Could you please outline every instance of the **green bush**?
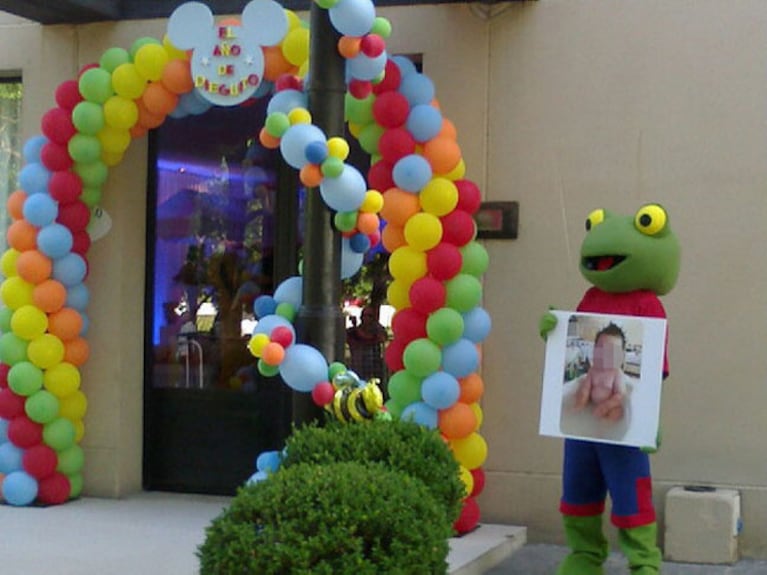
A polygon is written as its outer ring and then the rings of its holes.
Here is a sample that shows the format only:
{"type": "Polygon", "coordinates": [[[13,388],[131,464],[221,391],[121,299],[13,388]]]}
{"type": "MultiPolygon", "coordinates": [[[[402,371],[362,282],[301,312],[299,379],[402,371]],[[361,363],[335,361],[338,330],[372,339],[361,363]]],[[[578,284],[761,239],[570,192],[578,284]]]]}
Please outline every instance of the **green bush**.
{"type": "Polygon", "coordinates": [[[437,432],[412,422],[371,420],[350,424],[331,420],[323,427],[309,425],[296,429],[286,441],[286,455],[281,467],[288,467],[300,463],[324,464],[332,462],[349,461],[382,463],[390,468],[401,471],[422,481],[430,490],[436,500],[444,505],[446,515],[451,524],[459,518],[462,499],[465,495],[465,487],[459,476],[459,466],[455,458],[437,432]]]}
{"type": "Polygon", "coordinates": [[[414,575],[444,574],[447,569],[448,539],[451,534],[451,525],[444,512],[421,481],[382,465],[345,462],[322,465],[298,464],[279,471],[263,481],[241,488],[231,505],[207,528],[205,541],[198,550],[202,575],[414,575]]]}

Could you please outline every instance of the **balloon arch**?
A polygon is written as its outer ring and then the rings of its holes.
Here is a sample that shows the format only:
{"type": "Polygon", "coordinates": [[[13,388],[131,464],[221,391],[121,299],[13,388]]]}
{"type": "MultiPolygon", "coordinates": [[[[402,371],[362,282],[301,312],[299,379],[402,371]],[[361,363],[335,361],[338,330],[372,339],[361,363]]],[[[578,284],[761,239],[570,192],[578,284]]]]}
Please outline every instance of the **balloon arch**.
{"type": "MultiPolygon", "coordinates": [[[[7,231],[9,249],[2,255],[0,295],[0,482],[4,501],[12,505],[60,504],[81,494],[84,453],[80,446],[88,400],[80,389],[80,368],[87,360],[87,253],[94,234],[93,221],[110,166],[118,165],[132,140],[161,125],[166,118],[202,114],[212,105],[229,106],[266,96],[271,97],[259,139],[265,147],[279,148],[285,161],[299,171],[306,188],[317,188],[342,234],[342,276],[350,277],[361,267],[366,253],[380,242],[390,254],[388,300],[397,310],[391,323],[394,336],[384,355],[392,374],[389,384],[390,398],[381,411],[440,431],[460,465],[467,492],[457,530],[465,533],[480,521],[476,497],[483,489],[487,445],[478,431],[482,421],[479,345],[490,332],[491,321],[482,304],[481,278],[488,266],[487,250],[475,240],[476,230],[472,215],[480,205],[479,187],[467,179],[454,125],[441,114],[432,82],[406,58],[387,55],[385,39],[392,33],[389,21],[376,15],[372,0],[317,0],[339,34],[338,51],[345,58],[347,81],[345,116],[349,129],[372,159],[367,178],[345,161],[350,149],[342,135],[328,136],[312,123],[303,86],[308,71],[309,27],[295,13],[270,0],[252,0],[239,17],[216,21],[208,7],[196,1],[183,4],[172,13],[164,40],[140,38],[127,50],[116,46],[105,51],[98,62],[84,67],[76,78],[57,86],[54,106],[41,119],[41,134],[26,141],[18,188],[6,202],[12,222],[7,231]]],[[[253,307],[259,321],[248,346],[264,376],[279,374],[292,389],[311,393],[316,404],[331,407],[338,394],[365,388],[340,362],[329,364],[316,348],[297,342],[292,321],[302,303],[301,275],[284,280],[271,296],[259,297],[253,307]]],[[[366,397],[355,416],[375,416],[366,397]]],[[[254,481],[265,475],[268,457],[260,457],[254,481]]]]}

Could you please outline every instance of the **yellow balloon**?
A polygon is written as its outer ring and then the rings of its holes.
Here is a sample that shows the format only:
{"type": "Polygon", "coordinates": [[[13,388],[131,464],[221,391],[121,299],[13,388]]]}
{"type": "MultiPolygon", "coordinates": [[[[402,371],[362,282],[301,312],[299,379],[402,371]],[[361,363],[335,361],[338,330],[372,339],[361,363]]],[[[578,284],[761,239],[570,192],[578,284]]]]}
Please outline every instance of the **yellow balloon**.
{"type": "Polygon", "coordinates": [[[288,30],[290,31],[297,28],[301,26],[301,21],[297,15],[291,10],[285,9],[284,11],[288,21],[288,30]]]}
{"type": "Polygon", "coordinates": [[[308,73],[309,69],[309,60],[307,59],[300,65],[298,70],[296,74],[301,79],[305,78],[308,73]]]}
{"type": "Polygon", "coordinates": [[[268,343],[270,343],[270,337],[263,333],[259,333],[250,338],[248,345],[249,350],[253,356],[257,357],[261,357],[263,350],[268,343]]]}
{"type": "Polygon", "coordinates": [[[102,150],[101,159],[104,164],[109,167],[113,167],[119,165],[122,161],[124,154],[122,153],[114,153],[102,150]]]}
{"type": "Polygon", "coordinates": [[[478,402],[470,404],[470,408],[474,411],[476,417],[477,423],[475,431],[479,429],[482,425],[484,416],[483,411],[481,407],[478,402]]]}
{"type": "Polygon", "coordinates": [[[11,318],[11,331],[18,337],[25,340],[32,340],[42,335],[48,329],[48,319],[47,314],[35,306],[28,304],[20,307],[14,312],[11,318]]]}
{"type": "Polygon", "coordinates": [[[444,177],[435,177],[426,184],[419,194],[420,205],[424,211],[439,217],[443,216],[453,211],[458,203],[459,196],[457,187],[452,181],[444,177]]]}
{"type": "Polygon", "coordinates": [[[466,166],[464,160],[460,159],[458,163],[452,170],[445,174],[442,176],[452,181],[460,180],[465,176],[466,170],[466,166]]]}
{"type": "Polygon", "coordinates": [[[59,338],[51,334],[44,334],[30,341],[27,351],[28,358],[33,364],[42,369],[48,369],[61,362],[63,359],[65,351],[64,345],[59,338]]]}
{"type": "Polygon", "coordinates": [[[82,419],[73,421],[73,423],[75,430],[75,443],[79,443],[82,439],[84,435],[85,431],[85,427],[82,419]]]}
{"type": "Polygon", "coordinates": [[[422,212],[411,216],[405,224],[404,229],[405,238],[408,244],[415,250],[423,252],[427,251],[438,245],[442,238],[443,232],[442,224],[438,217],[430,213],[422,212]]]}
{"type": "Polygon", "coordinates": [[[354,122],[349,122],[348,125],[349,131],[351,135],[358,139],[361,131],[364,126],[360,124],[352,123],[354,122]]]}
{"type": "Polygon", "coordinates": [[[308,28],[298,27],[289,31],[284,38],[282,44],[282,54],[287,61],[296,66],[302,65],[309,58],[309,46],[310,36],[308,28]]]}
{"type": "Polygon", "coordinates": [[[161,79],[164,68],[167,63],[169,58],[166,49],[161,44],[148,43],[138,49],[135,55],[134,62],[137,71],[146,81],[157,81],[161,79]]]}
{"type": "Polygon", "coordinates": [[[329,156],[344,160],[348,157],[350,150],[349,145],[343,137],[332,137],[327,142],[329,156]]]}
{"type": "Polygon", "coordinates": [[[475,469],[482,466],[486,459],[487,455],[487,446],[486,442],[482,436],[475,432],[464,438],[458,439],[452,439],[449,443],[452,449],[454,456],[459,463],[470,470],[475,469]]]}
{"type": "Polygon", "coordinates": [[[391,255],[389,261],[389,269],[393,278],[402,280],[409,285],[418,279],[425,276],[427,272],[426,254],[409,246],[403,246],[396,249],[391,255]]]}
{"type": "Polygon", "coordinates": [[[102,146],[102,150],[114,154],[122,154],[126,151],[130,144],[131,140],[130,132],[126,129],[120,129],[107,125],[99,132],[97,136],[102,146]]]}
{"type": "Polygon", "coordinates": [[[472,492],[474,488],[474,478],[470,471],[465,467],[461,465],[459,468],[459,476],[461,480],[465,487],[465,492],[464,497],[468,497],[472,492]]]}
{"type": "Polygon", "coordinates": [[[12,310],[16,310],[25,305],[32,304],[32,294],[35,286],[25,281],[18,276],[14,276],[8,278],[0,284],[0,297],[5,305],[12,310]]]}
{"type": "Polygon", "coordinates": [[[19,275],[16,269],[16,262],[21,252],[11,248],[4,253],[0,259],[0,269],[4,277],[9,278],[19,275]]]}
{"type": "Polygon", "coordinates": [[[107,126],[117,130],[127,131],[137,123],[139,118],[139,111],[137,106],[133,100],[118,95],[110,98],[104,103],[104,115],[107,126]]]}
{"type": "Polygon", "coordinates": [[[387,299],[390,305],[399,310],[410,307],[409,292],[412,282],[408,283],[403,280],[394,279],[387,287],[387,299]]]}
{"type": "Polygon", "coordinates": [[[58,398],[62,399],[72,395],[80,388],[81,378],[79,370],[73,364],[66,362],[62,362],[53,366],[45,371],[43,380],[43,384],[45,388],[58,398]]]}
{"type": "Polygon", "coordinates": [[[112,82],[113,88],[116,94],[130,100],[134,100],[139,98],[143,95],[147,84],[146,79],[141,76],[134,63],[127,63],[119,66],[112,72],[112,82]]]}
{"type": "Polygon", "coordinates": [[[295,108],[288,113],[288,118],[291,125],[300,124],[311,124],[312,120],[312,116],[308,110],[304,108],[295,108]]]}
{"type": "Polygon", "coordinates": [[[362,203],[359,209],[361,212],[372,213],[379,213],[383,206],[384,201],[383,196],[378,190],[368,190],[362,203]]]}
{"type": "Polygon", "coordinates": [[[169,59],[188,59],[188,55],[186,52],[175,47],[170,40],[167,34],[164,35],[162,43],[168,55],[169,59]]]}
{"type": "Polygon", "coordinates": [[[60,415],[72,421],[77,427],[77,422],[81,420],[85,416],[87,409],[87,399],[83,392],[77,389],[76,391],[60,400],[60,415]]]}

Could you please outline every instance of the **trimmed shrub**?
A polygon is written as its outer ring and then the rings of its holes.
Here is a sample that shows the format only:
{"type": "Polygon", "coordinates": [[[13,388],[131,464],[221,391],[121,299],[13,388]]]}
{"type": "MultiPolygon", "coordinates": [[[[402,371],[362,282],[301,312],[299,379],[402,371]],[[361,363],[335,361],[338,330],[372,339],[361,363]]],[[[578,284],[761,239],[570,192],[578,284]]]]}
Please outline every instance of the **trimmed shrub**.
{"type": "Polygon", "coordinates": [[[351,424],[330,420],[323,427],[309,425],[296,429],[286,441],[286,454],[281,466],[286,467],[301,463],[322,464],[343,461],[351,461],[381,463],[390,468],[401,471],[420,480],[428,487],[435,499],[443,505],[450,524],[457,520],[460,514],[462,500],[465,496],[465,486],[460,479],[459,466],[449,448],[437,432],[412,422],[371,420],[351,424]]]}
{"type": "Polygon", "coordinates": [[[443,575],[447,569],[448,539],[451,534],[451,524],[447,519],[442,505],[436,502],[424,484],[402,472],[388,469],[384,465],[343,462],[324,465],[298,464],[275,473],[266,480],[241,488],[231,505],[207,528],[205,541],[198,550],[202,575],[443,575]]]}

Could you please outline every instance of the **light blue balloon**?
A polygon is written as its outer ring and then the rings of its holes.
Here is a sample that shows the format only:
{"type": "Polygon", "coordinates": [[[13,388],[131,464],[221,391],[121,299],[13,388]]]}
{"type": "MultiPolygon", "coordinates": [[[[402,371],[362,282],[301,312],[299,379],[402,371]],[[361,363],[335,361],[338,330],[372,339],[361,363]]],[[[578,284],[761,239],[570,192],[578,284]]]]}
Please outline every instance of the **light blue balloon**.
{"type": "Polygon", "coordinates": [[[406,97],[411,106],[422,105],[428,104],[434,99],[435,91],[433,82],[424,74],[416,73],[418,74],[409,74],[402,78],[399,88],[399,92],[406,97]]]}
{"type": "Polygon", "coordinates": [[[25,219],[30,223],[39,228],[46,226],[54,222],[58,214],[58,203],[47,193],[40,193],[28,196],[24,203],[22,210],[25,219]]]}
{"type": "Polygon", "coordinates": [[[412,107],[408,116],[406,123],[406,127],[417,142],[426,142],[438,135],[442,128],[443,118],[441,112],[433,106],[429,104],[420,104],[412,107]]]}
{"type": "Polygon", "coordinates": [[[409,75],[414,73],[418,73],[417,69],[413,61],[405,56],[399,55],[395,55],[391,59],[398,67],[400,71],[401,79],[409,75]]]}
{"type": "Polygon", "coordinates": [[[31,163],[40,162],[42,149],[49,141],[44,135],[38,135],[32,137],[25,142],[23,149],[23,158],[26,163],[31,163]]]}
{"type": "Polygon", "coordinates": [[[257,471],[250,476],[246,483],[248,485],[250,485],[266,480],[268,477],[267,473],[262,471],[257,471]]]}
{"type": "Polygon", "coordinates": [[[463,338],[456,342],[442,348],[442,367],[444,371],[459,379],[467,376],[476,371],[479,365],[479,354],[473,341],[463,338]]]}
{"type": "Polygon", "coordinates": [[[67,287],[73,286],[81,283],[85,277],[87,270],[86,264],[82,257],[78,254],[71,252],[53,262],[53,278],[59,281],[67,287]]]}
{"type": "Polygon", "coordinates": [[[258,318],[263,318],[276,312],[277,303],[271,295],[261,295],[256,298],[253,303],[254,315],[258,318]]]}
{"type": "Polygon", "coordinates": [[[184,109],[180,101],[175,108],[167,115],[174,119],[179,119],[185,117],[189,114],[184,109]]]}
{"type": "Polygon", "coordinates": [[[438,371],[430,375],[423,380],[421,388],[421,394],[425,403],[438,410],[450,408],[460,398],[460,385],[457,379],[452,375],[443,371],[438,371]]]}
{"type": "Polygon", "coordinates": [[[70,252],[73,245],[73,237],[71,232],[66,226],[56,223],[52,223],[39,230],[37,237],[37,241],[38,249],[45,255],[54,260],[61,258],[70,252]]]}
{"type": "Polygon", "coordinates": [[[405,191],[416,193],[420,191],[432,178],[432,171],[431,166],[426,158],[417,154],[412,154],[404,157],[397,161],[393,169],[392,176],[397,187],[405,191]]]}
{"type": "Polygon", "coordinates": [[[291,332],[293,336],[293,341],[295,341],[296,335],[294,327],[287,319],[279,315],[273,314],[264,317],[259,320],[253,331],[253,335],[264,334],[270,336],[272,331],[277,327],[287,327],[291,332]]]}
{"type": "Polygon", "coordinates": [[[23,471],[14,471],[6,476],[2,484],[4,498],[8,504],[15,506],[26,506],[32,503],[37,496],[38,492],[38,482],[31,476],[23,471]]]}
{"type": "Polygon", "coordinates": [[[13,444],[9,441],[7,441],[0,446],[0,473],[7,474],[22,469],[23,450],[13,444]]]}
{"type": "Polygon", "coordinates": [[[367,185],[365,180],[361,173],[353,166],[349,164],[344,164],[344,168],[341,174],[336,178],[328,177],[324,178],[320,184],[320,193],[327,206],[336,211],[341,212],[350,212],[358,210],[365,198],[367,190],[367,185]]]}
{"type": "Polygon", "coordinates": [[[362,53],[346,61],[347,72],[350,77],[357,80],[370,81],[380,76],[383,72],[388,58],[385,50],[379,55],[372,58],[362,53]]]}
{"type": "Polygon", "coordinates": [[[354,276],[361,267],[364,260],[364,253],[359,253],[352,249],[349,238],[344,237],[342,238],[341,259],[341,279],[346,279],[354,276]]]}
{"type": "Polygon", "coordinates": [[[261,83],[257,87],[254,93],[253,92],[252,98],[260,98],[268,95],[272,93],[274,88],[274,84],[273,82],[262,79],[261,83]]]}
{"type": "Polygon", "coordinates": [[[308,97],[306,93],[293,89],[287,89],[278,92],[272,97],[267,106],[267,116],[272,113],[279,112],[287,114],[294,109],[299,108],[308,108],[308,97]]]}
{"type": "Polygon", "coordinates": [[[82,320],[82,326],[79,334],[82,338],[86,336],[89,329],[90,322],[88,317],[85,313],[81,312],[80,311],[80,315],[82,320]]]}
{"type": "Polygon", "coordinates": [[[42,164],[37,162],[33,162],[25,165],[21,170],[18,177],[19,187],[25,191],[29,195],[35,194],[48,193],[48,186],[51,174],[49,170],[42,164]]]}
{"type": "Polygon", "coordinates": [[[343,35],[358,37],[366,35],[371,29],[376,17],[374,3],[369,0],[341,0],[328,10],[331,22],[334,28],[343,35]]]}
{"type": "Polygon", "coordinates": [[[280,149],[283,157],[288,164],[297,169],[301,168],[308,163],[305,152],[306,148],[310,143],[318,141],[326,142],[327,139],[322,131],[316,126],[309,124],[294,124],[283,135],[280,141],[280,149]]]}
{"type": "Polygon", "coordinates": [[[492,326],[492,321],[490,316],[486,310],[478,306],[463,315],[464,323],[464,330],[463,337],[471,341],[476,344],[482,342],[490,333],[492,326]]]}
{"type": "Polygon", "coordinates": [[[273,298],[277,304],[284,303],[290,303],[297,310],[301,307],[303,295],[303,278],[300,276],[292,276],[282,281],[274,292],[273,298]]]}
{"type": "Polygon", "coordinates": [[[400,419],[403,421],[411,421],[430,429],[436,429],[438,425],[438,413],[433,407],[423,402],[416,402],[405,407],[402,412],[400,419]]]}
{"type": "Polygon", "coordinates": [[[209,101],[205,100],[196,90],[193,90],[181,96],[177,107],[181,107],[188,115],[200,115],[206,112],[212,105],[209,101]]]}
{"type": "Polygon", "coordinates": [[[277,471],[281,464],[281,456],[279,451],[264,451],[257,457],[256,466],[257,470],[268,473],[272,473],[277,471]]]}
{"type": "Polygon", "coordinates": [[[84,283],[68,286],[66,298],[66,306],[82,312],[87,308],[89,301],[89,290],[84,283]]]}
{"type": "Polygon", "coordinates": [[[7,431],[9,425],[9,421],[5,419],[0,417],[0,445],[8,441],[7,431]]]}
{"type": "Polygon", "coordinates": [[[323,355],[316,349],[304,344],[293,344],[286,349],[284,358],[279,367],[279,371],[282,378],[288,386],[297,391],[304,392],[310,392],[317,384],[328,379],[328,364],[323,355]]]}

